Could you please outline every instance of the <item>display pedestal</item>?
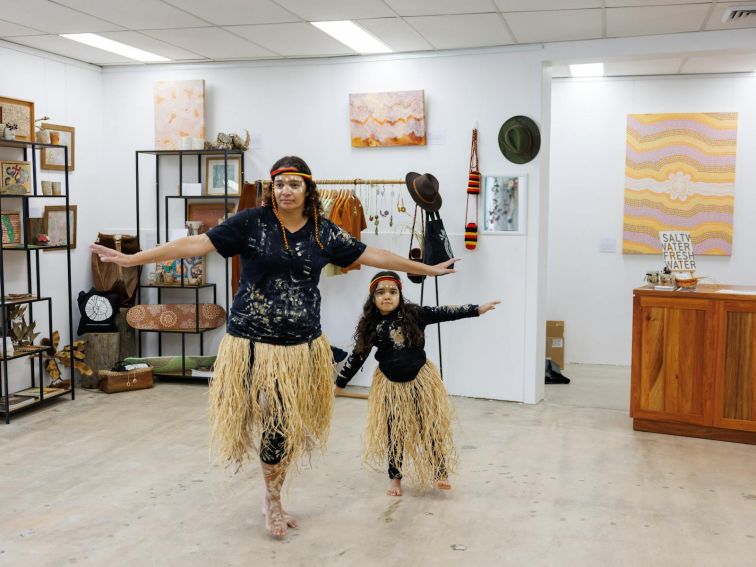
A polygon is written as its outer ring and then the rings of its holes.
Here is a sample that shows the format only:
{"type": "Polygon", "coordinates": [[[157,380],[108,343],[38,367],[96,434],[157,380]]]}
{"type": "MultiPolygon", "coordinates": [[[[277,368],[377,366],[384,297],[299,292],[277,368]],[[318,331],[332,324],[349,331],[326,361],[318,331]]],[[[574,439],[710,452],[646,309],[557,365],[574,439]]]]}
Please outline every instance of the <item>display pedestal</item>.
{"type": "Polygon", "coordinates": [[[86,342],[86,363],[93,371],[93,376],[81,376],[80,382],[80,386],[87,388],[99,388],[99,370],[109,370],[120,360],[119,353],[120,333],[87,333],[82,336],[86,342]]]}
{"type": "Polygon", "coordinates": [[[137,352],[136,333],[135,329],[128,325],[126,321],[126,314],[129,309],[127,306],[120,309],[115,321],[119,336],[118,360],[122,360],[126,358],[137,356],[137,352]]]}

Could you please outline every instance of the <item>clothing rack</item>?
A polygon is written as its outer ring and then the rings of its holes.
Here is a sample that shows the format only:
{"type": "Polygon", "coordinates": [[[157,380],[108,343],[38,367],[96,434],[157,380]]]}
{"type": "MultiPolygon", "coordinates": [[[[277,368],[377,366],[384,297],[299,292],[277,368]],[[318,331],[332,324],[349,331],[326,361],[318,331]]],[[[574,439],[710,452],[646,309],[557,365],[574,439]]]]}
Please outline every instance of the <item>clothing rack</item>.
{"type": "Polygon", "coordinates": [[[405,180],[368,179],[363,179],[357,178],[355,179],[317,179],[313,180],[316,184],[331,185],[405,185],[405,180]]]}

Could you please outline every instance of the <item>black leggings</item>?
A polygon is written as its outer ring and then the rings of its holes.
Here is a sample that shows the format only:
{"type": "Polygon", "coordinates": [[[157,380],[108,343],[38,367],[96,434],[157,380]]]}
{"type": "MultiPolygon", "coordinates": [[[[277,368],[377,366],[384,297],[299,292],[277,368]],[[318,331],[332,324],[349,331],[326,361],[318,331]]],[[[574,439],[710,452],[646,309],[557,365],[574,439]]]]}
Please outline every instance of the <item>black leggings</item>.
{"type": "MultiPolygon", "coordinates": [[[[404,448],[402,444],[402,440],[393,440],[391,433],[392,420],[390,415],[387,423],[389,448],[388,451],[388,474],[390,479],[402,479],[402,474],[401,470],[403,462],[403,456],[404,448]],[[396,447],[397,451],[393,451],[394,447],[396,447]],[[396,458],[391,457],[395,454],[396,458]]],[[[447,476],[444,460],[440,459],[435,479],[446,478],[447,476]]]]}

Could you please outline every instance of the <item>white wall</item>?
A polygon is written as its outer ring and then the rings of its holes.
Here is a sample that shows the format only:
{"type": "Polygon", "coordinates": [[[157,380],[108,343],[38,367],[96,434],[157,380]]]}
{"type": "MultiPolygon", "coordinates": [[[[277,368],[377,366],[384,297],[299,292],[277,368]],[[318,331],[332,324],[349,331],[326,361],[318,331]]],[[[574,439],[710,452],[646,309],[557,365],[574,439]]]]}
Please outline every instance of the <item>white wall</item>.
{"type": "MultiPolygon", "coordinates": [[[[537,277],[537,262],[531,262],[532,273],[527,276],[528,254],[538,254],[527,242],[537,242],[538,223],[533,219],[534,235],[506,237],[481,237],[478,250],[469,253],[462,243],[471,129],[475,120],[479,122],[481,167],[486,171],[529,175],[531,212],[538,213],[539,161],[518,167],[506,161],[499,151],[496,138],[499,127],[510,116],[523,113],[541,121],[541,79],[540,50],[518,50],[507,53],[473,53],[448,56],[366,60],[341,60],[221,65],[186,68],[127,68],[104,71],[105,123],[110,149],[104,164],[110,175],[114,200],[118,201],[126,227],[133,221],[133,151],[153,147],[152,88],[156,80],[202,78],[206,83],[206,128],[209,137],[219,131],[250,129],[258,142],[246,155],[247,179],[264,178],[275,160],[286,154],[300,155],[308,162],[317,178],[380,178],[403,179],[407,171],[431,172],[439,178],[444,199],[442,213],[455,253],[463,258],[456,275],[439,279],[441,303],[462,303],[502,298],[501,308],[483,318],[444,325],[442,330],[445,377],[451,393],[502,399],[536,401],[540,398],[533,365],[525,362],[526,301],[529,277],[537,277]],[[445,140],[443,144],[404,148],[351,148],[348,126],[348,93],[412,89],[425,89],[429,133],[445,140]],[[472,89],[468,76],[489,77],[484,84],[472,89]],[[517,77],[518,89],[510,89],[511,77],[517,77]],[[530,385],[523,384],[525,375],[531,375],[530,385]]],[[[372,270],[366,270],[322,281],[323,326],[333,343],[348,348],[372,270]]],[[[365,242],[407,254],[408,236],[376,235],[366,231],[365,242]]],[[[438,361],[434,327],[429,329],[428,356],[438,361]]],[[[142,196],[154,205],[154,187],[145,185],[152,172],[145,172],[142,196]]],[[[355,384],[368,384],[373,360],[355,380],[355,384]]],[[[211,280],[220,277],[221,264],[210,264],[211,280]]],[[[408,282],[410,296],[417,299],[419,287],[408,282]]],[[[431,288],[426,293],[426,304],[435,291],[431,288]]]]}
{"type": "Polygon", "coordinates": [[[689,76],[616,79],[560,79],[553,82],[548,284],[548,318],[565,320],[566,360],[572,362],[629,365],[631,357],[632,289],[640,285],[646,270],[661,269],[663,263],[660,256],[622,254],[623,201],[627,114],[679,112],[738,112],[738,124],[733,249],[731,257],[701,256],[697,258],[698,274],[712,276],[718,283],[756,284],[756,261],[754,212],[756,208],[756,163],[753,158],[756,153],[756,75],[737,76],[689,76]],[[599,253],[599,239],[615,238],[615,253],[599,253]]]}
{"type": "MultiPolygon", "coordinates": [[[[69,177],[71,200],[78,208],[78,246],[72,253],[72,284],[74,299],[79,290],[88,290],[91,286],[90,256],[86,248],[100,226],[100,219],[107,214],[107,188],[102,161],[105,150],[102,143],[102,83],[99,68],[82,64],[0,42],[0,95],[8,97],[34,101],[36,117],[49,116],[52,123],[76,127],[75,171],[69,177]]],[[[67,322],[68,301],[66,291],[66,253],[62,251],[40,252],[41,292],[53,300],[53,327],[61,332],[61,346],[70,343],[67,322]]],[[[22,252],[6,252],[4,266],[6,293],[26,292],[26,255],[22,252]]],[[[28,359],[20,359],[9,363],[9,380],[10,392],[29,386],[28,359]]],[[[41,338],[49,334],[45,304],[36,304],[35,317],[41,338]]],[[[22,151],[0,147],[0,158],[22,160],[22,151]]],[[[62,173],[38,169],[38,179],[63,179],[62,173]]],[[[20,205],[18,199],[3,199],[3,210],[16,210],[20,205]]],[[[62,202],[40,199],[35,202],[41,207],[62,202]]],[[[74,301],[74,334],[78,323],[78,309],[74,301]]]]}

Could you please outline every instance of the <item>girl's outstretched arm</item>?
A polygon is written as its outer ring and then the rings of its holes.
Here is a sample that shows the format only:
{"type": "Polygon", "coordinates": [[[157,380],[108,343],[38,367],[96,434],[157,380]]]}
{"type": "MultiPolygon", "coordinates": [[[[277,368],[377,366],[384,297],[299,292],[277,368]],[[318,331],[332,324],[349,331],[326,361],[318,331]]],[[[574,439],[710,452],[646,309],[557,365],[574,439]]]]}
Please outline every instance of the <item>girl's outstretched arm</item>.
{"type": "Polygon", "coordinates": [[[130,255],[125,254],[98,244],[90,244],[91,252],[98,254],[101,262],[114,263],[123,267],[137,266],[161,261],[206,255],[216,249],[206,234],[184,237],[138,253],[130,255]]]}

